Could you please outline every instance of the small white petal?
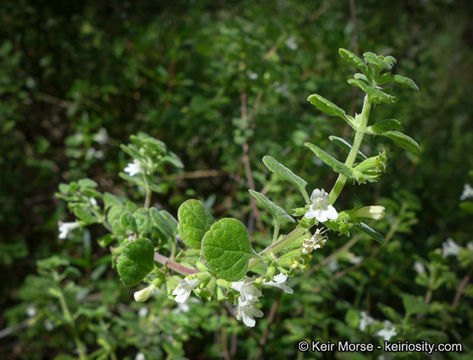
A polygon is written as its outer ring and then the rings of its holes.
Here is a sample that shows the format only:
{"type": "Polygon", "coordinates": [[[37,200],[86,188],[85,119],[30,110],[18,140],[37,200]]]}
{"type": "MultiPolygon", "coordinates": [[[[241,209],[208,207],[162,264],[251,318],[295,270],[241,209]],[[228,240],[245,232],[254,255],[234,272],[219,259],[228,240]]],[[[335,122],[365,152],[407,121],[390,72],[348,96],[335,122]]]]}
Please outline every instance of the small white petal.
{"type": "Polygon", "coordinates": [[[333,206],[334,205],[328,205],[326,214],[328,218],[328,219],[335,220],[338,218],[338,214],[336,210],[333,206]]]}

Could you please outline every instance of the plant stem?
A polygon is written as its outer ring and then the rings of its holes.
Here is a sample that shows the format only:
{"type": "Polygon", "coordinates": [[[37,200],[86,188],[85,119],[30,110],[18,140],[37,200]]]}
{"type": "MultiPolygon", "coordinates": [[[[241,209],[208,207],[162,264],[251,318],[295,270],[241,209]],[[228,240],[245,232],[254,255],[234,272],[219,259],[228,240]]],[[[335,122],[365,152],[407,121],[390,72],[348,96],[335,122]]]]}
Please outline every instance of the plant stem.
{"type": "Polygon", "coordinates": [[[199,271],[192,269],[180,264],[173,260],[169,259],[169,258],[158,253],[154,253],[154,260],[164,265],[173,270],[182,274],[187,275],[198,273],[199,271]]]}
{"type": "MultiPolygon", "coordinates": [[[[364,132],[366,128],[368,121],[372,104],[372,101],[368,95],[365,95],[362,111],[357,124],[357,128],[355,134],[354,141],[351,149],[345,162],[345,165],[349,167],[353,166],[364,136],[364,132]]],[[[332,204],[335,202],[343,189],[348,178],[340,173],[339,175],[329,197],[329,203],[332,204]]]]}
{"type": "Polygon", "coordinates": [[[79,360],[88,360],[86,350],[84,345],[81,341],[77,333],[74,320],[67,305],[64,295],[60,287],[58,287],[58,297],[63,314],[66,321],[70,326],[71,330],[79,355],[79,360]]]}
{"type": "Polygon", "coordinates": [[[267,252],[271,252],[275,253],[286,247],[299,238],[307,233],[307,230],[302,228],[296,228],[282,239],[273,243],[267,247],[258,254],[260,257],[251,259],[248,266],[248,270],[250,270],[262,262],[261,256],[267,253],[267,252]]]}

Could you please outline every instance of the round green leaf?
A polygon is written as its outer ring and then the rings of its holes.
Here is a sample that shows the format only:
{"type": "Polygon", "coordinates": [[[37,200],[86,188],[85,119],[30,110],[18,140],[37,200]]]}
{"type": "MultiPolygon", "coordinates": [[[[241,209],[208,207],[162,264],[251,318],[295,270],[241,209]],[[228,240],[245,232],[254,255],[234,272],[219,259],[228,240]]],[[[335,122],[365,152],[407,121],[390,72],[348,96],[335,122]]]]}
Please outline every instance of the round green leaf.
{"type": "Polygon", "coordinates": [[[237,281],[244,277],[248,269],[248,261],[255,255],[251,247],[248,233],[244,225],[239,220],[230,218],[224,218],[213,224],[209,231],[205,235],[202,241],[202,252],[209,268],[215,271],[219,277],[228,281],[237,281]]]}
{"type": "Polygon", "coordinates": [[[200,249],[203,236],[209,230],[213,220],[207,210],[201,202],[195,199],[191,199],[184,202],[178,209],[178,230],[185,244],[190,247],[196,249],[200,249]]]}
{"type": "Polygon", "coordinates": [[[146,275],[147,275],[153,270],[154,254],[154,247],[150,240],[144,238],[140,238],[135,241],[127,243],[121,253],[118,263],[117,269],[124,284],[131,287],[140,283],[146,275]]]}

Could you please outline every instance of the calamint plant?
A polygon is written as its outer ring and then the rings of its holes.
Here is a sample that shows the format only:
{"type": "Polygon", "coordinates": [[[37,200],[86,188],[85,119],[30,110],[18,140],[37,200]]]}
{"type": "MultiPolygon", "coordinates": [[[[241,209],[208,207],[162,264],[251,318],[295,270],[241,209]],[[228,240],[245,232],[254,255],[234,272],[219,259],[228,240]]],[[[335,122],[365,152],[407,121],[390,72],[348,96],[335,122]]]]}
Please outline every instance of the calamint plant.
{"type": "MultiPolygon", "coordinates": [[[[131,157],[120,177],[136,185],[144,198],[142,205],[115,195],[98,191],[98,183],[88,179],[61,185],[58,197],[66,201],[70,210],[77,218],[76,222],[59,224],[60,238],[65,239],[71,231],[94,224],[102,224],[109,233],[97,240],[101,246],[110,248],[113,266],[126,286],[135,287],[134,298],[137,302],[146,302],[157,292],[165,292],[169,298],[183,304],[193,295],[203,301],[215,300],[232,303],[235,317],[249,327],[254,327],[257,319],[265,314],[260,307],[260,300],[266,288],[278,288],[288,294],[295,292],[288,284],[289,278],[308,268],[313,252],[323,247],[330,237],[334,238],[338,234],[349,236],[352,231],[363,231],[381,243],[385,237],[365,223],[366,219],[380,220],[384,215],[384,207],[377,205],[359,206],[345,210],[336,202],[347,183],[370,183],[378,181],[387,166],[387,155],[385,151],[375,154],[365,154],[360,151],[365,136],[380,136],[389,139],[402,148],[414,152],[420,152],[420,146],[410,137],[403,133],[401,121],[391,119],[369,122],[372,108],[383,103],[392,103],[396,100],[389,92],[388,84],[396,84],[415,90],[419,89],[411,79],[390,72],[397,61],[392,57],[366,52],[362,59],[346,49],[339,49],[340,57],[359,71],[347,82],[351,85],[359,88],[365,93],[361,113],[350,115],[332,102],[317,94],[309,95],[308,101],[328,116],[343,119],[355,133],[352,142],[332,134],[328,139],[348,154],[344,162],[309,141],[304,145],[339,176],[329,192],[321,188],[312,189],[309,197],[306,181],[274,157],[267,155],[261,160],[271,173],[295,187],[300,193],[300,205],[288,211],[268,198],[263,192],[248,190],[260,206],[272,216],[273,222],[272,236],[266,240],[266,247],[255,249],[246,227],[240,220],[233,218],[214,219],[209,209],[198,199],[189,199],[179,206],[176,218],[168,212],[153,206],[152,195],[164,191],[160,178],[166,167],[183,168],[182,162],[164,143],[144,133],[130,136],[130,144],[122,146],[122,150],[131,157]],[[289,229],[284,234],[280,229],[289,229]]],[[[388,325],[380,337],[389,338],[395,334],[395,329],[388,325]]]]}

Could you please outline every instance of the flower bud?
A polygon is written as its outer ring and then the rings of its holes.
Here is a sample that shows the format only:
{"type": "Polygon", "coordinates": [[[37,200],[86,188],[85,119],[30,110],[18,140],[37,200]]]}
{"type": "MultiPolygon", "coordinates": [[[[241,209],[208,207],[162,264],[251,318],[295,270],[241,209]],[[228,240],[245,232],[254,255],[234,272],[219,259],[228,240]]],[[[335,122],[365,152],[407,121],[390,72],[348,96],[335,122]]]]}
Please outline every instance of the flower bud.
{"type": "Polygon", "coordinates": [[[362,217],[369,218],[377,220],[379,220],[383,218],[385,214],[385,208],[382,206],[367,206],[359,209],[355,211],[353,215],[356,217],[362,217]]]}
{"type": "Polygon", "coordinates": [[[152,284],[147,287],[141,290],[134,293],[134,297],[135,301],[140,302],[145,302],[151,296],[155,289],[156,288],[154,284],[152,284]]]}

